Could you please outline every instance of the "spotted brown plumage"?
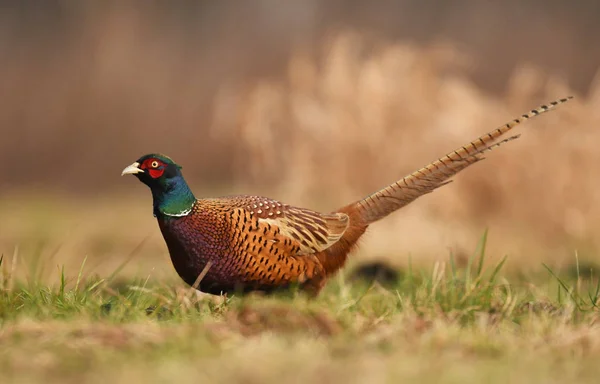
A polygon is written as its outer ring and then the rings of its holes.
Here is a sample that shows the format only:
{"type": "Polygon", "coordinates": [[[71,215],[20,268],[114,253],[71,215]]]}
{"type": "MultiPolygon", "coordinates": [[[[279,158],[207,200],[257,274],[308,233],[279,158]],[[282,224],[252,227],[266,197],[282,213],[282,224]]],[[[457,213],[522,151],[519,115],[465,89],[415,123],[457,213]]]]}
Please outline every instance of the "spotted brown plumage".
{"type": "Polygon", "coordinates": [[[274,286],[284,286],[294,282],[302,284],[308,280],[324,274],[323,269],[314,254],[327,248],[333,241],[337,241],[348,225],[348,218],[345,214],[320,215],[312,211],[295,208],[265,198],[254,196],[232,196],[230,197],[197,200],[189,214],[176,219],[170,218],[159,219],[159,226],[165,239],[176,270],[187,283],[192,285],[205,265],[210,261],[211,265],[200,283],[201,290],[212,293],[229,292],[236,290],[268,290],[274,286]],[[289,226],[285,223],[290,221],[295,224],[289,226]]]}
{"type": "Polygon", "coordinates": [[[145,155],[123,170],[122,174],[132,174],[149,187],[153,197],[153,210],[176,271],[185,282],[204,292],[216,294],[259,290],[270,291],[296,284],[314,294],[318,293],[328,278],[343,266],[349,253],[369,225],[422,196],[450,182],[450,177],[482,159],[484,153],[520,136],[516,135],[504,138],[505,134],[522,122],[549,110],[571,98],[567,97],[533,110],[461,147],[379,191],[330,213],[321,213],[308,209],[296,207],[264,197],[246,195],[196,199],[183,177],[180,166],[167,156],[156,154],[145,155]]]}

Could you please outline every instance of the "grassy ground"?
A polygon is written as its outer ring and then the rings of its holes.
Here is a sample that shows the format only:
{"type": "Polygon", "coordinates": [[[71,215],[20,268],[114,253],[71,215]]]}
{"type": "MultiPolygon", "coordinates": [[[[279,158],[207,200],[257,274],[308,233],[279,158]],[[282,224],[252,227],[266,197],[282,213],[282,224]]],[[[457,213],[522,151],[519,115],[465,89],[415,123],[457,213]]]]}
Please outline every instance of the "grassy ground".
{"type": "Polygon", "coordinates": [[[596,382],[600,352],[600,330],[596,324],[599,318],[596,304],[598,293],[597,279],[581,268],[571,276],[562,276],[541,266],[535,284],[517,277],[503,276],[503,261],[495,264],[485,261],[484,237],[465,266],[458,267],[450,256],[445,263],[437,263],[428,269],[406,268],[401,274],[374,282],[348,271],[332,280],[317,300],[310,300],[296,291],[276,296],[218,297],[201,294],[183,286],[178,280],[120,278],[118,268],[113,275],[94,276],[83,262],[79,273],[69,276],[60,271],[52,283],[41,283],[34,279],[13,279],[12,256],[6,254],[2,261],[0,306],[0,382],[179,382],[230,382],[252,383],[275,382],[330,382],[383,383],[417,379],[421,382],[496,382],[596,382]]]}

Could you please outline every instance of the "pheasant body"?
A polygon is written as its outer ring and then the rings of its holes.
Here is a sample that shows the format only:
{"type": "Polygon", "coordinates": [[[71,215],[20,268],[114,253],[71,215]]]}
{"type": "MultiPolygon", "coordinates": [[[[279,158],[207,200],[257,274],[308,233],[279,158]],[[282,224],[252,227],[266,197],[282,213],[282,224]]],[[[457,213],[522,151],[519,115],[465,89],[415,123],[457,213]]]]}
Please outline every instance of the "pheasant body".
{"type": "Polygon", "coordinates": [[[328,278],[343,266],[349,254],[369,225],[422,196],[450,182],[450,177],[484,158],[482,154],[520,136],[501,138],[515,126],[566,101],[569,97],[540,107],[486,134],[373,194],[330,213],[321,213],[288,205],[265,197],[244,195],[215,198],[196,199],[181,174],[181,168],[166,156],[157,154],[145,155],[123,170],[123,174],[134,174],[152,190],[155,215],[176,271],[186,283],[204,292],[215,294],[251,291],[272,291],[296,284],[316,295],[328,278]]]}
{"type": "MultiPolygon", "coordinates": [[[[165,240],[175,268],[182,279],[190,285],[194,285],[199,275],[207,268],[198,287],[205,292],[217,294],[228,292],[256,290],[269,291],[275,288],[284,288],[294,283],[302,284],[325,276],[323,268],[314,255],[309,254],[301,255],[301,248],[309,244],[298,235],[289,238],[282,234],[281,229],[271,223],[290,214],[290,207],[279,202],[258,196],[233,196],[224,198],[200,199],[196,201],[190,214],[180,217],[175,217],[159,214],[158,219],[159,226],[165,240]]],[[[313,216],[316,221],[325,222],[309,210],[301,210],[308,217],[313,216]]],[[[315,235],[324,245],[326,234],[316,231],[315,235]]]]}

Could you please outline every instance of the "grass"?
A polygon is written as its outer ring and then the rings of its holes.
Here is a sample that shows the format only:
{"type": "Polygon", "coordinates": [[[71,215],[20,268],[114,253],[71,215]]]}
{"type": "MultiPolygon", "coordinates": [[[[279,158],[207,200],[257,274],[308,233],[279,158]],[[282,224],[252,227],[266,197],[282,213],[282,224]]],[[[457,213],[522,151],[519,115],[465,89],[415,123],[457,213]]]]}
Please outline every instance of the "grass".
{"type": "Polygon", "coordinates": [[[12,262],[17,256],[0,258],[1,279],[0,284],[0,382],[198,382],[231,382],[252,383],[275,382],[398,382],[404,380],[427,382],[594,382],[600,347],[597,304],[599,293],[598,279],[589,274],[565,277],[551,269],[535,284],[515,278],[511,282],[503,273],[504,260],[487,266],[485,253],[487,237],[486,233],[464,267],[459,267],[452,256],[428,270],[409,265],[398,280],[386,284],[355,278],[350,270],[334,278],[317,299],[311,300],[297,291],[273,296],[220,297],[205,295],[184,286],[178,281],[128,278],[120,279],[118,273],[102,277],[88,273],[84,259],[78,274],[67,277],[62,267],[53,284],[11,278],[12,262]]]}

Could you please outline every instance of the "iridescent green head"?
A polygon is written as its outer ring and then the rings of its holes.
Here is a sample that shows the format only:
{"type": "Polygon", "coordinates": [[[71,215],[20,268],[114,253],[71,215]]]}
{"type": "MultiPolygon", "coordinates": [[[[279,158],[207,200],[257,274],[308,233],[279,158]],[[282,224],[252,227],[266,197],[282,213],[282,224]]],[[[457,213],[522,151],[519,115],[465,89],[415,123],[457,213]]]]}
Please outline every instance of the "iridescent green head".
{"type": "Polygon", "coordinates": [[[181,171],[182,167],[174,162],[170,157],[160,154],[148,154],[141,157],[123,170],[121,175],[134,175],[143,183],[147,185],[151,190],[153,198],[154,212],[156,216],[164,215],[169,216],[186,216],[190,211],[195,201],[195,197],[184,179],[181,171]]]}

